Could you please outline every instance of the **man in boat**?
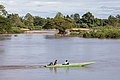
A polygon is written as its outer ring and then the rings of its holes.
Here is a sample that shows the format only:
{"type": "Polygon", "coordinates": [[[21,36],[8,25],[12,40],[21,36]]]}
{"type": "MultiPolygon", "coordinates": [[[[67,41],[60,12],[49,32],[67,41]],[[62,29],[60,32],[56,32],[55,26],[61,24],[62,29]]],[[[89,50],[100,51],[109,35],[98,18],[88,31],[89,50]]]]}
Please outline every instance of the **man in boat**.
{"type": "Polygon", "coordinates": [[[48,66],[55,65],[57,64],[57,60],[55,60],[54,63],[52,62],[49,63],[48,66]]]}
{"type": "Polygon", "coordinates": [[[63,65],[69,65],[69,63],[67,59],[63,65]]]}
{"type": "Polygon", "coordinates": [[[47,65],[49,66],[53,65],[53,62],[51,62],[47,65]]]}
{"type": "Polygon", "coordinates": [[[53,65],[56,65],[57,64],[57,60],[55,60],[53,65]]]}

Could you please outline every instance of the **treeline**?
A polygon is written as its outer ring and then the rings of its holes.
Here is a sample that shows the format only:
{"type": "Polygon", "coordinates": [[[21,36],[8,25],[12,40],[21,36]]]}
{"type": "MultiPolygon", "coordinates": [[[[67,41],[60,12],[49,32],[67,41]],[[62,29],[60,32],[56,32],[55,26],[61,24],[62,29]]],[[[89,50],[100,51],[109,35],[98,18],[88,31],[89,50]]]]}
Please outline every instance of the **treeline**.
{"type": "Polygon", "coordinates": [[[0,5],[0,34],[2,34],[7,33],[5,34],[12,33],[19,33],[24,32],[20,29],[22,28],[26,28],[32,30],[37,30],[35,29],[39,30],[43,28],[41,27],[44,26],[46,22],[46,19],[44,18],[42,18],[38,16],[33,16],[29,13],[28,13],[24,16],[20,17],[19,14],[13,14],[15,13],[10,14],[6,11],[4,6],[2,5],[0,5]]]}
{"type": "MultiPolygon", "coordinates": [[[[59,34],[64,34],[66,33],[66,29],[73,28],[96,28],[94,29],[101,28],[101,26],[103,30],[103,27],[105,28],[108,28],[110,25],[113,29],[112,30],[120,28],[120,15],[114,16],[110,15],[107,19],[103,19],[95,18],[93,14],[90,12],[88,12],[81,16],[77,13],[70,15],[66,15],[66,16],[64,15],[60,12],[58,12],[54,18],[48,18],[50,17],[44,18],[43,18],[39,16],[33,16],[32,14],[28,13],[24,16],[20,17],[19,14],[10,14],[6,11],[4,6],[2,5],[0,5],[0,33],[22,33],[21,28],[26,28],[32,30],[49,29],[57,29],[59,30],[59,34]]],[[[101,32],[99,31],[107,32],[102,30],[98,30],[97,31],[95,31],[95,33],[98,31],[101,32]]],[[[86,32],[86,35],[90,33],[86,32]]],[[[85,32],[84,35],[83,37],[85,36],[85,32]]],[[[92,31],[91,33],[94,33],[92,31]]],[[[111,28],[110,31],[111,32],[111,28]]],[[[82,32],[81,34],[83,34],[82,32]]],[[[92,35],[94,34],[91,34],[92,35]]]]}

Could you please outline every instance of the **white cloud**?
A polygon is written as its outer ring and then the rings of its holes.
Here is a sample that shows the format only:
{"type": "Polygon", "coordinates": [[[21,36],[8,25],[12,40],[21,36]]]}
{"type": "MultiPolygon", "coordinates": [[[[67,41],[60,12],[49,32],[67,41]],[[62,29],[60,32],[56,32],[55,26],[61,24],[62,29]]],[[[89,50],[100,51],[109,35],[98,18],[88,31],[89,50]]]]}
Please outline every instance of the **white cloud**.
{"type": "Polygon", "coordinates": [[[53,16],[59,11],[65,14],[69,14],[78,13],[81,15],[88,11],[92,12],[96,17],[106,17],[110,15],[114,15],[119,14],[120,10],[119,8],[120,6],[120,1],[118,0],[104,0],[106,1],[102,0],[18,0],[20,1],[16,0],[1,0],[0,3],[4,5],[8,11],[8,12],[19,13],[20,15],[24,15],[28,12],[32,13],[33,15],[37,15],[46,17],[49,16],[53,16]]]}

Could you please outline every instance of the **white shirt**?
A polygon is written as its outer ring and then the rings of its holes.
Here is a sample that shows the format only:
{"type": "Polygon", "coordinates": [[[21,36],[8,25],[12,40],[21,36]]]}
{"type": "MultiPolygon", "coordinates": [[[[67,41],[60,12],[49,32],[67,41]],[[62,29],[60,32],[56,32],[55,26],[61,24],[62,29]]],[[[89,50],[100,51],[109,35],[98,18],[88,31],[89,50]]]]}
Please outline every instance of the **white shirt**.
{"type": "Polygon", "coordinates": [[[64,63],[66,64],[70,63],[68,62],[68,61],[64,63]]]}

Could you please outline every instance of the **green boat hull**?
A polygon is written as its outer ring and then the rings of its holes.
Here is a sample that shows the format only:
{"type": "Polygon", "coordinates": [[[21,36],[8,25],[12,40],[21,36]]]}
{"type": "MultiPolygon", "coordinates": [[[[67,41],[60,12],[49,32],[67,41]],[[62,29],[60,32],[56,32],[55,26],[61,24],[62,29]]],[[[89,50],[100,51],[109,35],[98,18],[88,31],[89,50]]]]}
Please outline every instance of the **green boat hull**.
{"type": "Polygon", "coordinates": [[[96,62],[84,62],[82,63],[72,63],[68,65],[59,64],[48,66],[45,67],[49,68],[59,68],[72,67],[83,67],[87,65],[94,64],[96,62]]]}

